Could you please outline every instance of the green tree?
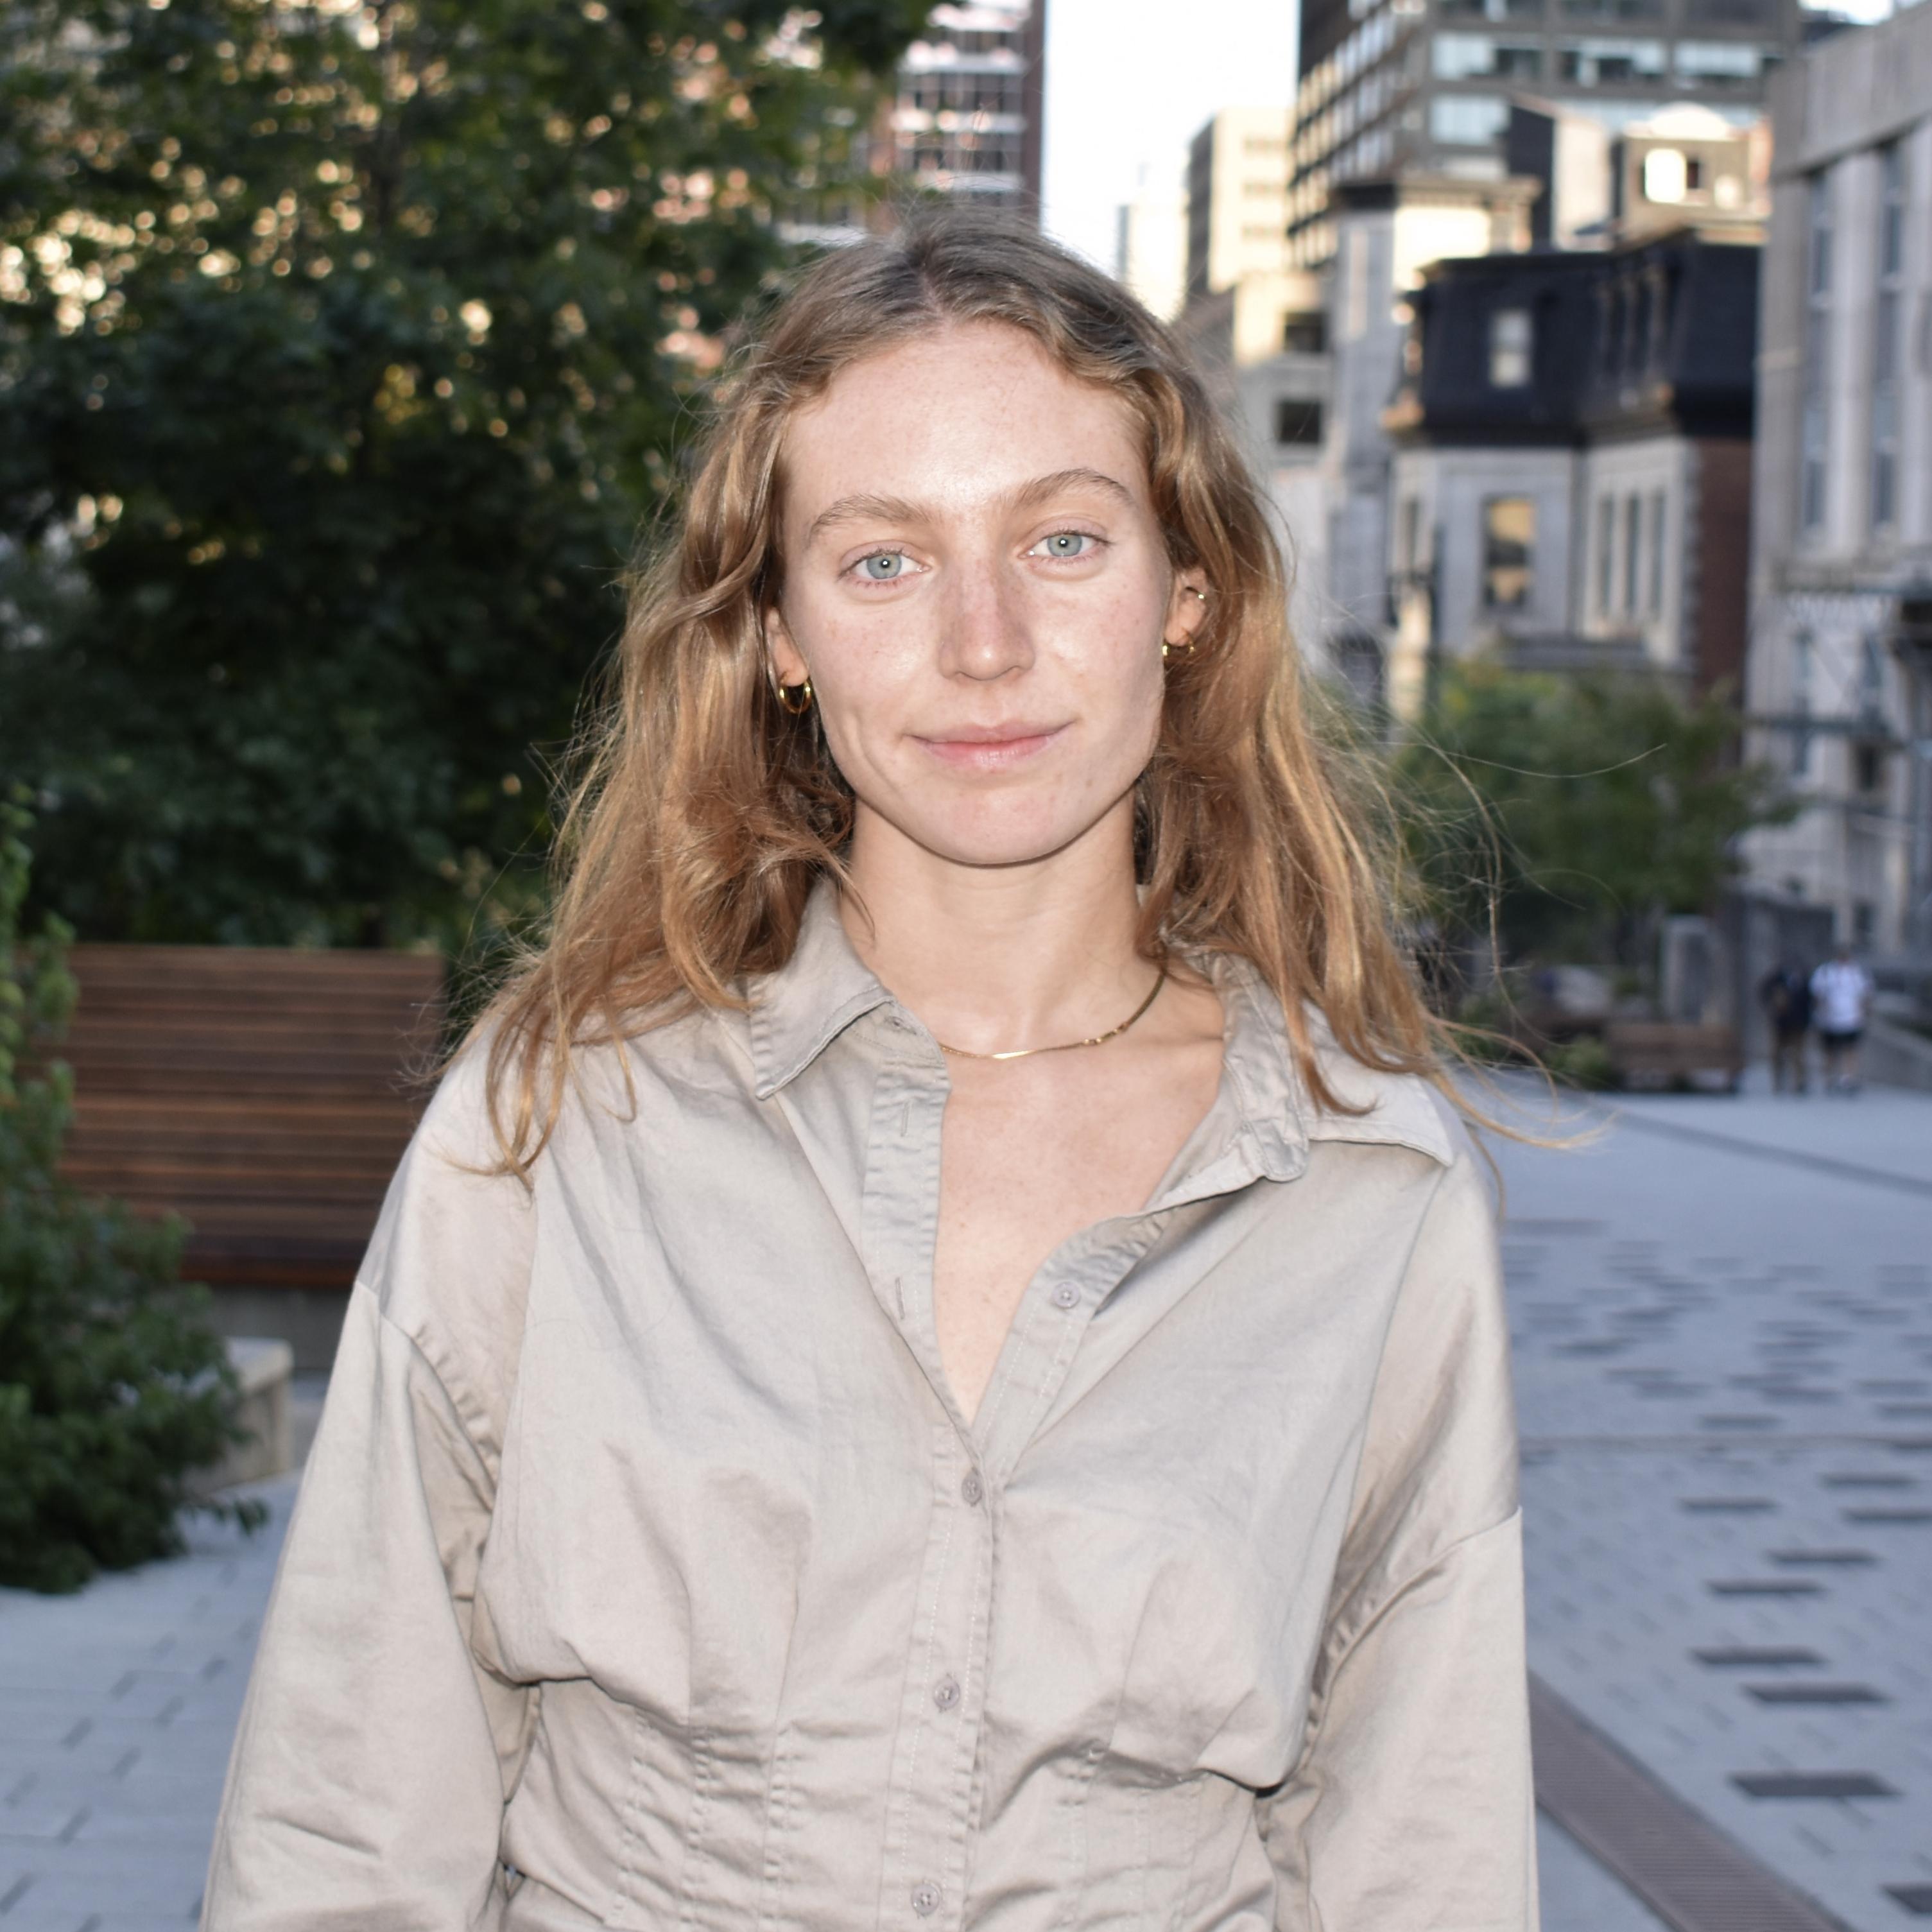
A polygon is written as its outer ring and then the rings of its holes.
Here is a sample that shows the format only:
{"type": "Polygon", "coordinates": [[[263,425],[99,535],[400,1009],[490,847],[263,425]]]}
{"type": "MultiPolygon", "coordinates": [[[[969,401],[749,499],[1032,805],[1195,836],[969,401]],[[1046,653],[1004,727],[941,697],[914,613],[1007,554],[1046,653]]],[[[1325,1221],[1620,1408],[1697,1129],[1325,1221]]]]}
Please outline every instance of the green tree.
{"type": "Polygon", "coordinates": [[[1481,932],[1493,916],[1504,958],[1585,960],[1643,969],[1660,915],[1708,911],[1740,868],[1737,841],[1750,827],[1789,816],[1792,808],[1772,771],[1736,760],[1736,713],[1718,694],[1688,700],[1660,679],[1610,674],[1572,677],[1517,672],[1479,658],[1448,667],[1429,714],[1396,758],[1397,787],[1415,862],[1448,922],[1481,932]]]}
{"type": "MultiPolygon", "coordinates": [[[[56,1592],[79,1588],[99,1567],[122,1568],[173,1552],[190,1472],[215,1461],[238,1433],[230,1420],[236,1386],[221,1342],[208,1324],[206,1292],[178,1283],[180,1227],[138,1222],[122,1204],[80,1197],[57,1174],[62,1144],[71,1112],[72,1081],[65,1064],[46,1060],[73,1009],[76,987],[62,961],[66,933],[56,921],[39,940],[22,939],[18,920],[28,879],[28,812],[0,795],[0,1583],[56,1592]]],[[[206,1505],[254,1526],[260,1505],[206,1505]]]]}
{"type": "Polygon", "coordinates": [[[40,801],[39,897],[92,938],[252,942],[455,940],[502,862],[544,842],[544,756],[569,736],[580,688],[620,620],[614,584],[639,524],[674,485],[680,436],[734,320],[793,255],[778,222],[836,190],[871,97],[865,74],[890,62],[923,17],[927,0],[822,0],[816,12],[754,0],[19,0],[0,11],[0,530],[58,623],[31,623],[0,585],[0,771],[30,781],[40,801]]]}

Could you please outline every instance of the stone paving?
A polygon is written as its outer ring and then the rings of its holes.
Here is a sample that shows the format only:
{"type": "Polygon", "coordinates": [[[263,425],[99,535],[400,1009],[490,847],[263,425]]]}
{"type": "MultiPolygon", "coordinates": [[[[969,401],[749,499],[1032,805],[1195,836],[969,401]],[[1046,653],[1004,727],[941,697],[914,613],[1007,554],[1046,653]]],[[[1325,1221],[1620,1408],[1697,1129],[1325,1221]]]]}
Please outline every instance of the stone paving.
{"type": "MultiPolygon", "coordinates": [[[[1586,1718],[1770,1867],[1858,1932],[1904,1932],[1932,1912],[1932,1099],[1870,1092],[1856,1101],[1684,1097],[1617,1102],[1618,1124],[1575,1152],[1502,1149],[1510,1214],[1505,1232],[1524,1440],[1532,1666],[1586,1718]]],[[[56,1599],[0,1591],[0,1932],[159,1932],[194,1922],[228,1747],[294,1484],[259,1485],[272,1525],[253,1540],[204,1521],[190,1523],[190,1554],[56,1599]]],[[[1633,1894],[1546,1819],[1540,1826],[1546,1932],[1664,1932],[1633,1894]]]]}
{"type": "Polygon", "coordinates": [[[208,1850],[232,1735],[296,1484],[290,1477],[237,1492],[260,1496],[272,1509],[270,1526],[251,1539],[202,1517],[188,1520],[189,1552],[179,1559],[99,1579],[76,1598],[0,1592],[0,1928],[14,1932],[176,1932],[198,1918],[208,1850]]]}
{"type": "MultiPolygon", "coordinates": [[[[1592,1723],[1774,1870],[1858,1932],[1904,1931],[1932,1909],[1932,1099],[1870,1091],[1856,1101],[1660,1097],[1617,1101],[1618,1124],[1593,1146],[1563,1154],[1511,1147],[1501,1155],[1510,1204],[1504,1238],[1522,1424],[1532,1666],[1592,1723]]],[[[1595,1925],[1552,1901],[1551,1932],[1595,1925]]]]}

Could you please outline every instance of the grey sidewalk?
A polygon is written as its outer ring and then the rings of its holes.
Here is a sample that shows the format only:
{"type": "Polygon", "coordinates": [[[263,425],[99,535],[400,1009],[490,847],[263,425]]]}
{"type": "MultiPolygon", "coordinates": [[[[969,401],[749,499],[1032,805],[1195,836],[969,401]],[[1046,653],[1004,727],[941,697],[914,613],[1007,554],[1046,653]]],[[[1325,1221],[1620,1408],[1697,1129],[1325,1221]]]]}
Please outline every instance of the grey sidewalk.
{"type": "Polygon", "coordinates": [[[98,1580],[76,1597],[50,1598],[0,1590],[0,1928],[12,1932],[179,1932],[198,1917],[208,1847],[228,1754],[296,1482],[292,1478],[248,1490],[271,1505],[271,1524],[251,1540],[204,1519],[190,1520],[188,1556],[98,1580]]]}
{"type": "Polygon", "coordinates": [[[1532,1667],[1595,1726],[1760,1860],[1857,1932],[1900,1931],[1932,1912],[1932,1655],[1924,1640],[1932,1588],[1932,1098],[1870,1091],[1856,1100],[1664,1096],[1613,1103],[1616,1124],[1595,1145],[1567,1154],[1510,1147],[1500,1156],[1510,1192],[1505,1237],[1523,1437],[1532,1667]]]}
{"type": "MultiPolygon", "coordinates": [[[[1510,1210],[1505,1235],[1524,1435],[1532,1666],[1582,1715],[1757,1857],[1859,1932],[1904,1932],[1932,1909],[1932,1684],[1924,1636],[1932,1561],[1932,1098],[1869,1093],[1856,1101],[1682,1097],[1617,1103],[1623,1120],[1594,1145],[1570,1154],[1503,1148],[1510,1210]],[[1738,1779],[1788,1792],[1793,1776],[1863,1779],[1889,1796],[1753,1796],[1738,1779]]],[[[152,1932],[192,1923],[227,1749],[293,1486],[264,1486],[274,1514],[270,1532],[250,1542],[212,1525],[190,1526],[190,1555],[55,1600],[0,1592],[0,1932],[152,1932]]],[[[1660,1922],[1615,1877],[1545,1820],[1540,1830],[1547,1932],[1658,1932],[1660,1922]]]]}

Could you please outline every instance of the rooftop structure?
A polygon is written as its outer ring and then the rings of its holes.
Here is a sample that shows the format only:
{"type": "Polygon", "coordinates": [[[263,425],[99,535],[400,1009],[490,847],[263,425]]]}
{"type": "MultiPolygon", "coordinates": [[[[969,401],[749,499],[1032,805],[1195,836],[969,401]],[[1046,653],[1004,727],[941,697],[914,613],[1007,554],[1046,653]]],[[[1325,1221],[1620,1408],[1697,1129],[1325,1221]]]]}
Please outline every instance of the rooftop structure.
{"type": "Polygon", "coordinates": [[[1525,93],[1590,118],[1612,135],[1685,100],[1740,126],[1756,117],[1768,75],[1802,42],[1798,0],[1307,0],[1304,9],[1288,218],[1291,261],[1297,266],[1325,262],[1335,250],[1330,196],[1344,183],[1416,170],[1455,176],[1499,178],[1506,172],[1505,145],[1512,97],[1525,93]]]}

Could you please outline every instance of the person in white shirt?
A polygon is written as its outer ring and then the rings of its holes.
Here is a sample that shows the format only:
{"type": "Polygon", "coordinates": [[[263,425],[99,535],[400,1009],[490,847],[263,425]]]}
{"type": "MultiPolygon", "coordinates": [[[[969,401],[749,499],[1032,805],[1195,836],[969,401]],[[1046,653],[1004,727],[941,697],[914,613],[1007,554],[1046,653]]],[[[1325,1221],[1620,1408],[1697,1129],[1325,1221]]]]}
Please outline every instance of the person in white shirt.
{"type": "Polygon", "coordinates": [[[1853,1094],[1858,1088],[1858,1051],[1873,984],[1868,973],[1853,958],[1850,946],[1841,944],[1835,949],[1834,957],[1816,968],[1810,980],[1815,1024],[1825,1056],[1826,1090],[1853,1094]]]}

